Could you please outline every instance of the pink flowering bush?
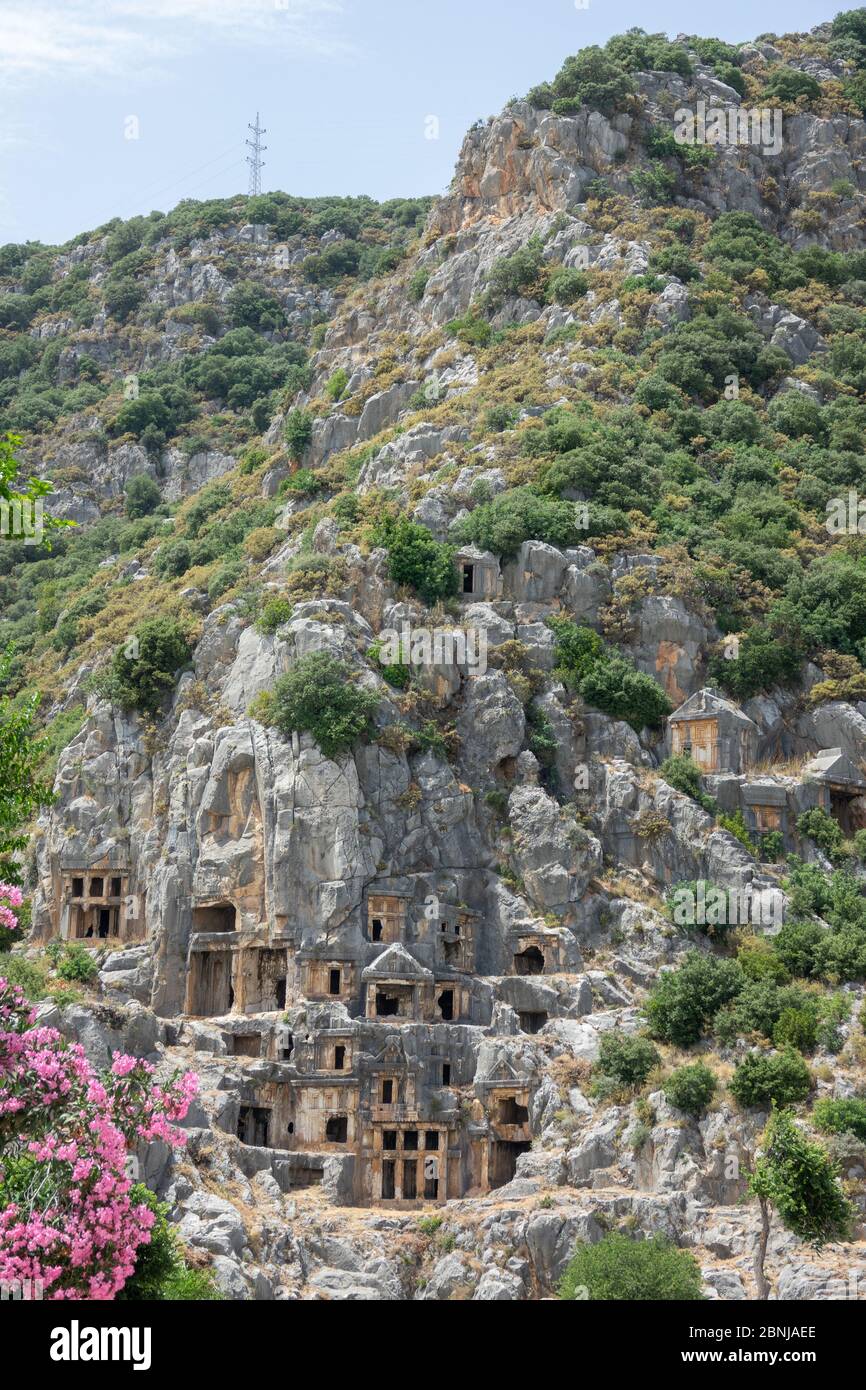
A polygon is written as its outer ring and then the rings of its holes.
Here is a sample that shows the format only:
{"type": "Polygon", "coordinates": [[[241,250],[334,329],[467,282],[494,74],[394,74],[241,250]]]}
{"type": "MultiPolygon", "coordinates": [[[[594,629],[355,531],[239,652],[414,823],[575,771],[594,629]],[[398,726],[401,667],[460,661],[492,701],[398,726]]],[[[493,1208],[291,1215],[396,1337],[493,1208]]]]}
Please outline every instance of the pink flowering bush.
{"type": "Polygon", "coordinates": [[[21,991],[0,977],[0,1281],[41,1281],[46,1299],[112,1300],[133,1272],[139,1248],[149,1242],[154,1212],[130,1199],[132,1181],[126,1171],[127,1150],[140,1142],[160,1139],[178,1148],[185,1140],[171,1122],[183,1119],[198,1088],[194,1073],[176,1073],[165,1083],[155,1082],[153,1065],[115,1052],[110,1073],[99,1078],[79,1044],[66,1041],[56,1029],[33,1027],[33,1013],[21,991]]]}
{"type": "Polygon", "coordinates": [[[0,952],[8,951],[12,943],[16,940],[19,927],[18,917],[13,909],[21,908],[23,901],[23,896],[20,888],[5,882],[0,881],[0,952]]]}

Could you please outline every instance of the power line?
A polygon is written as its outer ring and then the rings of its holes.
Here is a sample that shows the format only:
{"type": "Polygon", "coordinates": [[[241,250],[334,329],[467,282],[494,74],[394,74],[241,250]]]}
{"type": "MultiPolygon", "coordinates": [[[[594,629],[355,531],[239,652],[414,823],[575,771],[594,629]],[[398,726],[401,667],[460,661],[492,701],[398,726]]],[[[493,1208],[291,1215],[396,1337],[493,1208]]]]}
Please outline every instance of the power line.
{"type": "Polygon", "coordinates": [[[249,185],[249,197],[261,195],[261,171],[265,163],[261,158],[261,153],[269,147],[261,145],[261,136],[268,132],[259,126],[259,115],[257,111],[255,126],[249,124],[248,129],[253,132],[253,140],[246,140],[245,144],[251,149],[252,154],[246,158],[250,170],[249,185]]]}

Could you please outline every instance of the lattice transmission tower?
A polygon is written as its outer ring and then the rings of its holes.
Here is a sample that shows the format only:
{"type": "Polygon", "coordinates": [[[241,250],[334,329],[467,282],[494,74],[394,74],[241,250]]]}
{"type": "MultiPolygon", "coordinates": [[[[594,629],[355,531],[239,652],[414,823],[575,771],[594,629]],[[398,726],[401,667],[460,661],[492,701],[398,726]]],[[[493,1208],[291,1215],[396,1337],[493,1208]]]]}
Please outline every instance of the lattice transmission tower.
{"type": "Polygon", "coordinates": [[[259,113],[257,112],[255,125],[249,125],[248,129],[253,133],[253,139],[244,141],[252,152],[246,159],[250,169],[249,182],[249,196],[257,196],[261,194],[261,172],[266,162],[260,157],[268,147],[261,144],[261,137],[268,132],[259,126],[259,113]]]}

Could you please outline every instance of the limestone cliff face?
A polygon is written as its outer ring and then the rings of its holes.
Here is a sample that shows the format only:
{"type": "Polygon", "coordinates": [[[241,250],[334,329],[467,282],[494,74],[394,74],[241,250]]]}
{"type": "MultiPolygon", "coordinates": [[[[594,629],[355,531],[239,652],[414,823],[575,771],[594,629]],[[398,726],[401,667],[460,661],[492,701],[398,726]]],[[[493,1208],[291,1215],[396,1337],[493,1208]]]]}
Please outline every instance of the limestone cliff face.
{"type": "MultiPolygon", "coordinates": [[[[648,1096],[651,1124],[635,1103],[600,1104],[585,1085],[605,1032],[637,1032],[647,989],[695,943],[673,929],[663,899],[675,885],[700,880],[763,896],[784,914],[783,876],[658,773],[672,746],[668,727],[639,730],[576,699],[560,680],[549,619],[561,616],[603,632],[679,706],[707,685],[707,661],[722,632],[704,599],[642,540],[627,547],[524,541],[507,560],[471,547],[457,556],[474,576],[451,613],[434,613],[388,578],[387,554],[348,541],[333,516],[316,514],[301,535],[299,497],[281,492],[280,540],[253,574],[265,597],[281,594],[302,549],[331,565],[335,585],[299,600],[275,635],[260,632],[242,596],[213,600],[191,585],[178,596],[202,619],[194,659],[157,722],[122,713],[91,692],[82,729],[59,756],[55,804],[41,819],[35,854],[34,942],[71,932],[83,880],[118,881],[127,927],[120,951],[86,937],[100,962],[99,1001],[65,1009],[61,1025],[100,1057],[114,1043],[199,1070],[203,1097],[189,1118],[189,1162],[148,1153],[146,1175],[167,1199],[184,1240],[209,1254],[230,1298],[529,1299],[550,1296],[575,1244],[619,1223],[668,1236],[698,1251],[710,1297],[751,1297],[755,1221],[740,1198],[763,1118],[723,1102],[698,1121],[674,1110],[659,1089],[648,1096]],[[306,655],[335,654],[379,697],[376,738],[331,761],[307,733],[285,737],[256,719],[254,701],[306,655]],[[375,643],[387,631],[449,623],[484,635],[486,670],[457,659],[423,669],[414,710],[384,679],[375,643]],[[417,1221],[429,1205],[455,1246],[443,1253],[417,1221]],[[416,738],[431,719],[443,738],[416,738]],[[414,738],[384,734],[401,720],[414,738]]],[[[567,335],[573,327],[628,327],[628,306],[604,285],[646,273],[656,243],[633,198],[632,175],[646,164],[640,125],[702,100],[735,104],[738,96],[698,63],[694,80],[639,73],[636,114],[555,116],[519,102],[467,135],[451,190],[436,205],[412,260],[340,305],[278,261],[268,228],[244,228],[161,258],[148,295],[155,309],[228,296],[218,257],[240,244],[248,273],[279,294],[294,327],[331,320],[299,404],[317,408],[305,466],[322,477],[353,450],[352,494],[363,504],[386,498],[445,541],[454,523],[530,475],[516,434],[558,403],[627,404],[628,390],[567,335]],[[528,352],[494,362],[441,329],[476,304],[494,265],[534,236],[542,239],[544,263],[609,274],[577,306],[508,298],[492,313],[492,327],[517,331],[528,352]],[[601,176],[628,203],[624,230],[589,220],[588,187],[601,176]],[[515,418],[497,435],[478,429],[510,370],[509,387],[532,375],[515,418]],[[338,370],[348,383],[335,401],[322,394],[338,370]]],[[[800,114],[789,118],[769,200],[766,162],[747,150],[725,150],[676,195],[684,211],[745,210],[794,247],[812,241],[785,212],[789,200],[844,179],[866,193],[865,122],[800,114]]],[[[79,417],[47,463],[74,470],[62,504],[84,526],[139,473],[154,476],[172,502],[236,473],[235,454],[111,442],[79,417]]],[[[857,765],[866,763],[866,705],[806,703],[803,691],[776,690],[745,705],[761,757],[794,760],[839,746],[857,765]]],[[[814,390],[796,370],[817,364],[827,345],[814,325],[756,290],[745,306],[762,335],[791,359],[789,389],[814,390]]],[[[840,1257],[807,1257],[790,1237],[775,1234],[770,1254],[781,1297],[821,1297],[840,1257]]],[[[786,764],[772,781],[790,850],[824,862],[792,827],[823,793],[786,764]]],[[[692,316],[686,285],[661,273],[645,320],[661,339],[692,316]]],[[[707,787],[729,815],[749,810],[750,772],[719,763],[707,767],[707,787]]],[[[842,250],[863,242],[856,205],[822,228],[821,245],[842,250]]],[[[86,345],[119,372],[147,366],[127,358],[122,339],[96,335],[86,345]]],[[[148,352],[155,363],[187,350],[182,326],[162,326],[148,352]]],[[[149,578],[154,548],[137,559],[112,558],[120,584],[149,578]]],[[[261,494],[275,497],[290,471],[284,457],[261,473],[261,494]]],[[[282,412],[263,433],[265,449],[282,440],[282,412]]],[[[81,671],[59,705],[81,702],[81,671]]],[[[859,1027],[860,987],[845,1033],[859,1027]]]]}

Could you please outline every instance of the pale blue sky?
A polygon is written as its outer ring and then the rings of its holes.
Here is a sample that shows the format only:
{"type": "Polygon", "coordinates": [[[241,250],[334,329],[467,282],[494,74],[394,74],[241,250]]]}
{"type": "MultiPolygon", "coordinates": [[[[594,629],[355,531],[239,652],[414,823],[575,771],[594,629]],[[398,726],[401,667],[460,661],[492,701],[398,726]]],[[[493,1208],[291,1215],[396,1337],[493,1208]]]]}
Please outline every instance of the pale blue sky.
{"type": "Polygon", "coordinates": [[[450,179],[463,134],[474,119],[497,112],[508,98],[553,75],[567,54],[634,25],[672,35],[684,31],[742,41],[763,33],[805,30],[831,17],[843,6],[821,0],[733,0],[703,8],[688,0],[663,0],[649,7],[634,0],[539,0],[0,0],[0,241],[36,239],[55,244],[115,217],[169,208],[183,197],[222,197],[248,188],[243,139],[258,107],[268,131],[263,186],[301,195],[366,193],[379,199],[442,192],[450,179]],[[441,122],[438,141],[424,138],[429,115],[441,122]],[[139,139],[124,138],[130,115],[139,121],[139,139]]]}

